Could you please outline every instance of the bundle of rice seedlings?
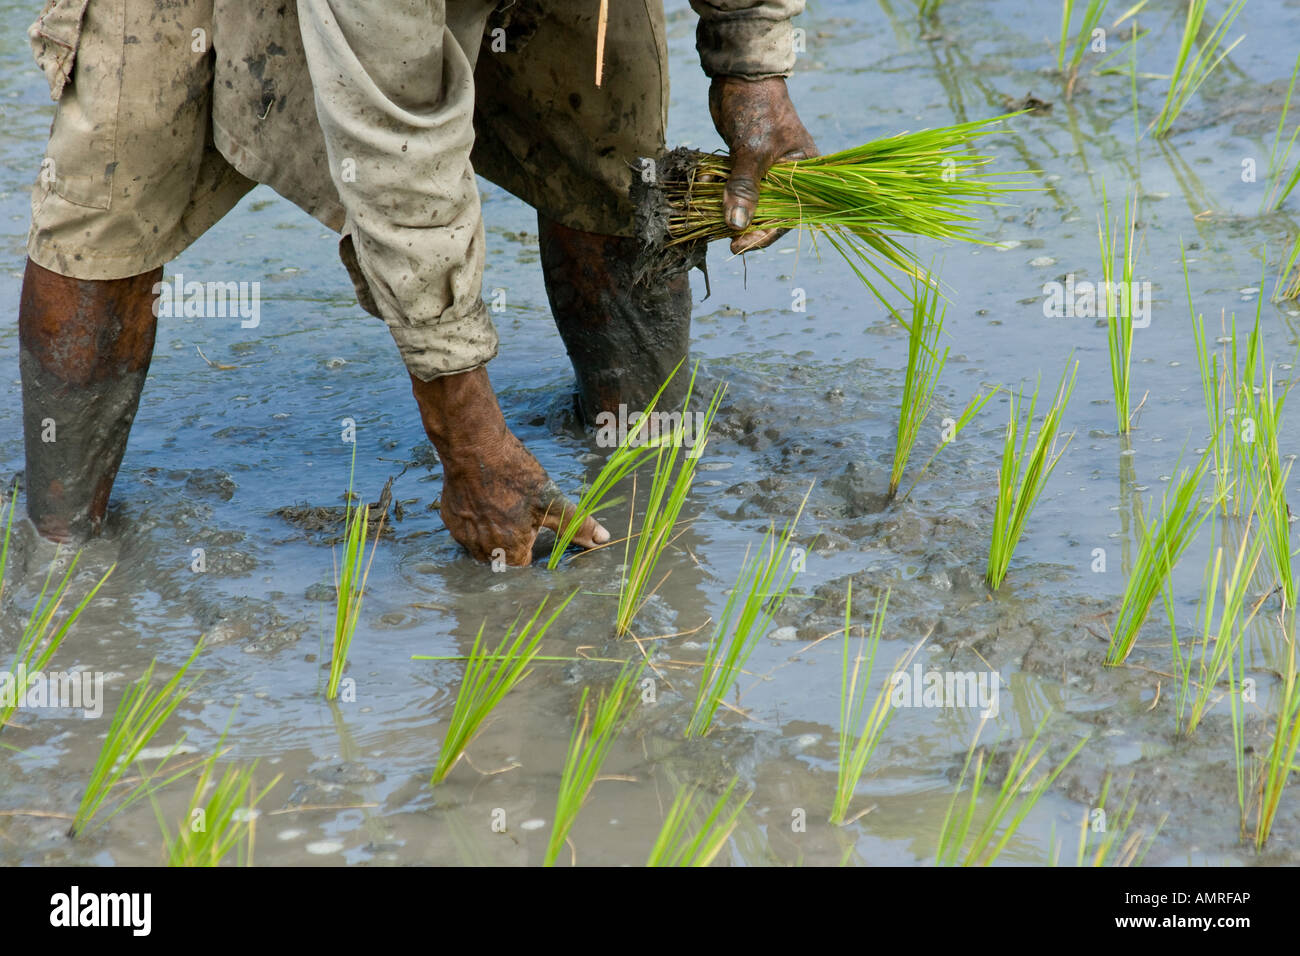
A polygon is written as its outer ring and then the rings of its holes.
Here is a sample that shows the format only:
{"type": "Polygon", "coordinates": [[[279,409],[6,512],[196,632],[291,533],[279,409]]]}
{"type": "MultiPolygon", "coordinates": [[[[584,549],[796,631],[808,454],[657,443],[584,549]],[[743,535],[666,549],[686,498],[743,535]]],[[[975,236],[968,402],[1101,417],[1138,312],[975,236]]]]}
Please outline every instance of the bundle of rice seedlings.
{"type": "Polygon", "coordinates": [[[623,668],[609,690],[601,692],[594,708],[589,706],[589,688],[584,687],[579,702],[579,716],[574,727],[562,774],[555,817],[544,859],[544,867],[554,865],[581,808],[588,797],[610,748],[631,715],[636,701],[635,691],[641,669],[628,666],[623,668]]]}
{"type": "Polygon", "coordinates": [[[998,474],[998,492],[985,582],[995,591],[999,589],[1007,574],[1010,561],[1021,536],[1025,524],[1050,476],[1073,437],[1072,432],[1058,452],[1056,442],[1065,408],[1072,393],[1078,366],[1077,360],[1071,368],[1068,362],[1051,405],[1045,414],[1033,446],[1029,447],[1029,434],[1039,393],[1037,385],[1029,403],[1027,414],[1021,415],[1022,396],[1013,394],[1010,406],[1010,417],[1004,441],[1003,455],[998,474]]]}
{"type": "Polygon", "coordinates": [[[976,749],[984,724],[982,720],[970,747],[957,785],[942,823],[936,850],[936,864],[942,866],[988,866],[996,861],[1037,803],[1087,742],[1087,738],[1081,739],[1055,769],[1032,780],[1048,749],[1046,744],[1033,752],[1049,715],[1045,715],[1030,738],[1013,754],[1001,785],[992,797],[993,803],[983,814],[978,826],[976,820],[990,767],[982,750],[976,756],[976,749]],[[964,808],[959,809],[958,800],[969,773],[971,782],[964,808]],[[975,763],[973,774],[970,767],[973,759],[975,763]]]}
{"type": "Polygon", "coordinates": [[[152,679],[155,662],[151,662],[140,678],[128,687],[116,711],[69,831],[69,836],[78,837],[98,818],[110,802],[116,799],[116,805],[98,821],[101,826],[141,798],[149,795],[188,773],[194,767],[182,768],[164,779],[158,780],[184,739],[183,735],[151,771],[142,771],[139,779],[129,783],[122,778],[135,767],[142,753],[183,700],[190,694],[195,681],[183,684],[187,672],[202,650],[204,643],[200,640],[185,663],[161,688],[152,691],[152,679]],[[127,791],[120,797],[114,797],[113,792],[121,783],[127,791]]]}
{"type": "Polygon", "coordinates": [[[545,598],[516,636],[517,617],[495,652],[489,652],[482,642],[483,628],[481,624],[469,655],[451,718],[431,780],[432,786],[441,783],[463,756],[467,747],[481,730],[485,720],[508,693],[528,676],[545,634],[577,593],[573,591],[539,627],[538,621],[548,602],[545,598]]]}
{"type": "Polygon", "coordinates": [[[736,802],[729,814],[723,815],[738,780],[733,778],[719,798],[705,811],[707,800],[696,787],[683,787],[678,790],[647,860],[646,867],[708,867],[725,846],[752,794],[748,793],[736,802]]]}
{"type": "MultiPolygon", "coordinates": [[[[25,699],[27,690],[49,663],[69,631],[116,567],[112,565],[75,607],[58,623],[55,618],[67,595],[68,589],[80,557],[79,553],[73,557],[63,575],[51,592],[50,587],[57,565],[57,557],[52,561],[37,599],[19,636],[17,648],[7,671],[13,683],[10,693],[0,705],[0,733],[4,729],[25,699]]],[[[11,490],[0,552],[0,602],[3,598],[12,524],[17,502],[17,484],[11,490]]]]}
{"type": "MultiPolygon", "coordinates": [[[[869,290],[888,308],[889,302],[872,277],[893,289],[900,301],[908,294],[896,281],[897,274],[926,278],[915,253],[900,241],[907,236],[980,242],[974,233],[983,206],[998,205],[998,196],[1027,187],[984,168],[992,159],[969,148],[1005,116],[936,129],[898,134],[827,155],[775,164],[761,182],[754,216],[746,232],[804,227],[843,256],[869,290]]],[[[728,156],[677,149],[661,158],[655,183],[636,183],[637,229],[645,248],[652,253],[737,236],[723,218],[724,188],[731,165],[728,156]]]]}
{"type": "Polygon", "coordinates": [[[1190,97],[1195,93],[1224,58],[1245,38],[1239,37],[1224,49],[1220,49],[1233,22],[1247,0],[1234,0],[1209,33],[1203,43],[1197,44],[1206,10],[1208,0],[1189,0],[1186,19],[1176,61],[1170,76],[1170,86],[1161,112],[1151,125],[1157,136],[1165,136],[1190,97]]]}

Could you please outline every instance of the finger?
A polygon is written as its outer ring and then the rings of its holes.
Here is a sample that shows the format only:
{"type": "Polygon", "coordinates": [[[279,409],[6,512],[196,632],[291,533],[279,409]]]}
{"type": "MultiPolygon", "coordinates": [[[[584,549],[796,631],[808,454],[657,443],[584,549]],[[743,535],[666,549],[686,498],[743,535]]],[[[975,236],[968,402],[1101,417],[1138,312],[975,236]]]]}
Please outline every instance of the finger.
{"type": "Polygon", "coordinates": [[[730,249],[733,254],[740,254],[769,246],[784,234],[786,230],[776,229],[763,229],[745,233],[731,240],[730,249]]]}
{"type": "MultiPolygon", "coordinates": [[[[542,517],[540,526],[559,534],[573,519],[577,508],[562,495],[553,498],[542,517]]],[[[610,538],[609,532],[592,517],[588,515],[572,539],[572,543],[586,549],[607,543],[610,538]]]]}
{"type": "Polygon", "coordinates": [[[747,228],[751,222],[758,197],[758,184],[770,163],[764,163],[756,153],[749,150],[741,150],[732,154],[732,165],[724,193],[724,218],[729,227],[738,231],[747,228]]]}

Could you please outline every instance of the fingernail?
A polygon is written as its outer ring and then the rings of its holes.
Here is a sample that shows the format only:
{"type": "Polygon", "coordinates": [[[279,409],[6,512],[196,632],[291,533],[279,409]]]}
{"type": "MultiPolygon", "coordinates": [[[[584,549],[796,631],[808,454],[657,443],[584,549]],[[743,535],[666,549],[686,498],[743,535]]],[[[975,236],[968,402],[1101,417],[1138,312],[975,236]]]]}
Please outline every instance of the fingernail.
{"type": "Polygon", "coordinates": [[[597,544],[603,544],[609,541],[610,535],[608,531],[601,525],[597,525],[596,529],[592,536],[592,540],[597,544]]]}
{"type": "Polygon", "coordinates": [[[744,228],[748,223],[747,217],[744,208],[740,206],[735,206],[731,211],[729,215],[729,223],[733,228],[740,229],[744,228]]]}

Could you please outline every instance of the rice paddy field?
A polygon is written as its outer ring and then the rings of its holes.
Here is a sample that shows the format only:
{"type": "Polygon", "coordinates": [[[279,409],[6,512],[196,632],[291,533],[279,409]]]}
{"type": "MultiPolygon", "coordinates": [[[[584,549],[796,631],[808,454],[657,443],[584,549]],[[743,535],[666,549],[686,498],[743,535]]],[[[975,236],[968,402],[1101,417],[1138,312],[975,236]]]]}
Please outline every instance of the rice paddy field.
{"type": "MultiPolygon", "coordinates": [[[[1020,0],[943,1],[808,0],[792,96],[822,152],[1016,112],[977,143],[990,168],[1029,187],[977,208],[976,243],[899,240],[943,281],[939,297],[902,282],[893,316],[843,258],[804,231],[743,259],[711,247],[710,289],[694,274],[697,409],[720,393],[706,444],[684,497],[663,484],[661,547],[639,593],[619,592],[646,561],[622,545],[504,572],[470,560],[437,517],[440,474],[387,329],[359,309],[329,231],[264,187],[167,269],[169,274],[261,283],[261,322],[166,317],[104,535],[79,556],[57,622],[112,569],[45,666],[104,675],[103,715],[20,707],[0,735],[0,865],[252,862],[262,865],[958,865],[1270,866],[1300,862],[1300,787],[1291,779],[1300,730],[1287,481],[1300,434],[1286,392],[1295,376],[1300,308],[1281,277],[1300,230],[1300,192],[1277,201],[1300,157],[1285,151],[1300,115],[1288,92],[1300,47],[1300,2],[1212,2],[1190,32],[1186,0],[1064,5],[1020,0]],[[390,477],[393,503],[377,542],[345,493],[375,504],[390,477]],[[1079,293],[1103,278],[1132,284],[1119,304],[1079,293]],[[345,666],[330,668],[339,621],[352,635],[345,666]],[[183,825],[201,807],[213,826],[198,836],[183,825]]],[[[510,426],[575,500],[612,455],[573,419],[571,368],[546,306],[533,211],[482,181],[489,248],[484,297],[500,296],[501,353],[489,368],[510,426]]],[[[24,38],[34,5],[0,0],[0,301],[17,311],[29,210],[53,105],[24,38]]],[[[49,566],[69,566],[19,518],[12,529],[0,609],[0,666],[21,653],[49,566]]],[[[669,144],[717,150],[686,0],[667,0],[673,88],[669,144]]],[[[0,322],[0,478],[7,488],[23,468],[17,331],[0,322]]],[[[595,511],[620,540],[651,510],[656,456],[619,484],[595,511]]]]}

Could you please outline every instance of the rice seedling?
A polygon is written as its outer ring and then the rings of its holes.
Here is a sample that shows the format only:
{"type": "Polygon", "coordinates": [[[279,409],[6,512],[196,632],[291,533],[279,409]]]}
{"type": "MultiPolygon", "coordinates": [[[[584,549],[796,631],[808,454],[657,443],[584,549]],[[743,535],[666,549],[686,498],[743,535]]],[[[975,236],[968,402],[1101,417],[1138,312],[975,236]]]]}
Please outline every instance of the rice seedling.
{"type": "Polygon", "coordinates": [[[1103,280],[1100,296],[1107,325],[1111,374],[1119,434],[1127,434],[1130,429],[1131,365],[1136,286],[1134,275],[1135,234],[1137,219],[1137,195],[1125,204],[1123,246],[1119,248],[1103,185],[1102,210],[1099,220],[1099,235],[1103,280]],[[1116,252],[1121,255],[1117,281],[1116,252]]]}
{"type": "Polygon", "coordinates": [[[941,439],[927,461],[917,473],[911,484],[900,500],[906,500],[942,450],[957,440],[964,428],[994,395],[1000,392],[1000,387],[994,386],[987,392],[981,391],[976,393],[965,408],[956,419],[945,421],[941,439]]]}
{"type": "Polygon", "coordinates": [[[1282,107],[1276,131],[1266,178],[1270,185],[1260,210],[1263,213],[1277,209],[1286,199],[1300,181],[1300,163],[1297,163],[1290,176],[1284,179],[1283,175],[1297,138],[1300,134],[1300,123],[1296,128],[1281,155],[1280,160],[1278,153],[1289,111],[1289,104],[1295,88],[1297,77],[1300,73],[1300,55],[1298,55],[1282,107]]]}
{"type": "Polygon", "coordinates": [[[1140,829],[1130,832],[1140,802],[1137,795],[1132,794],[1132,779],[1115,807],[1109,802],[1112,779],[1108,773],[1104,781],[1095,806],[1085,812],[1081,821],[1075,864],[1080,867],[1136,867],[1141,865],[1167,819],[1167,814],[1160,819],[1149,835],[1140,829]],[[1094,841],[1092,834],[1100,834],[1094,841]]]}
{"type": "Polygon", "coordinates": [[[450,722],[431,779],[431,786],[441,783],[460,760],[468,746],[481,730],[486,719],[506,695],[528,676],[545,634],[576,594],[575,589],[543,623],[537,624],[548,602],[544,599],[524,626],[516,633],[519,617],[512,624],[495,652],[489,652],[483,644],[483,624],[479,629],[467,660],[459,691],[456,697],[450,722]]]}
{"type": "MultiPolygon", "coordinates": [[[[1241,500],[1252,481],[1252,465],[1254,434],[1257,429],[1255,408],[1257,388],[1261,387],[1257,370],[1263,365],[1261,329],[1262,299],[1258,302],[1254,325],[1244,350],[1244,360],[1240,355],[1235,313],[1230,321],[1223,317],[1223,349],[1216,354],[1210,347],[1203,316],[1197,313],[1192,302],[1189,275],[1184,251],[1183,267],[1190,314],[1195,340],[1204,402],[1211,435],[1210,446],[1214,456],[1215,499],[1223,504],[1227,513],[1239,513],[1241,500]]],[[[1280,405],[1273,407],[1280,414],[1280,405]]]]}
{"type": "Polygon", "coordinates": [[[1201,499],[1200,485],[1209,461],[1208,452],[1193,470],[1184,469],[1163,497],[1160,519],[1155,523],[1142,523],[1139,550],[1125,588],[1110,639],[1106,660],[1107,666],[1118,666],[1128,658],[1157,595],[1201,525],[1218,504],[1214,499],[1208,504],[1201,499]]]}
{"type": "Polygon", "coordinates": [[[1058,50],[1057,68],[1066,81],[1065,93],[1067,100],[1071,98],[1083,57],[1092,40],[1093,34],[1104,14],[1108,0],[1090,0],[1083,12],[1083,18],[1075,35],[1072,48],[1070,44],[1070,30],[1075,4],[1074,0],[1064,0],[1060,39],[1058,50]],[[1067,48],[1069,52],[1069,61],[1067,66],[1067,48]]]}
{"type": "Polygon", "coordinates": [[[1275,288],[1273,298],[1277,300],[1294,300],[1300,297],[1300,269],[1295,268],[1300,260],[1300,234],[1296,239],[1279,275],[1275,288]]]}
{"type": "Polygon", "coordinates": [[[224,752],[225,731],[213,752],[204,762],[185,814],[174,837],[155,799],[150,795],[163,835],[165,858],[169,867],[217,867],[233,852],[239,866],[252,866],[256,806],[282,777],[278,775],[261,791],[254,790],[253,775],[257,765],[227,767],[220,777],[216,777],[217,763],[224,752]]]}
{"type": "Polygon", "coordinates": [[[940,353],[938,348],[946,314],[946,303],[940,306],[938,291],[931,285],[913,278],[911,323],[909,327],[907,364],[888,494],[891,498],[895,495],[924,421],[932,408],[935,389],[949,353],[946,347],[940,353]]]}
{"type": "Polygon", "coordinates": [[[1072,433],[1058,451],[1056,445],[1062,417],[1073,390],[1078,367],[1077,360],[1072,369],[1068,362],[1051,405],[1045,413],[1033,446],[1029,447],[1029,435],[1039,394],[1036,386],[1025,415],[1021,414],[1023,395],[1013,395],[1010,404],[1010,414],[998,476],[998,495],[995,507],[994,524],[986,573],[986,582],[996,592],[1006,576],[1011,558],[1022,534],[1024,526],[1054,469],[1073,437],[1072,433]]]}
{"type": "MultiPolygon", "coordinates": [[[[837,826],[851,824],[866,810],[849,819],[848,812],[857,787],[895,712],[889,700],[890,685],[887,681],[881,687],[870,709],[866,705],[868,687],[874,670],[874,660],[881,639],[890,593],[888,588],[876,601],[869,634],[862,637],[851,669],[849,663],[852,587],[850,580],[846,596],[840,708],[839,751],[836,792],[829,821],[837,826]],[[863,666],[865,651],[865,673],[863,666]]],[[[896,663],[894,673],[905,670],[920,646],[919,642],[896,663]]]]}
{"type": "Polygon", "coordinates": [[[616,622],[616,637],[629,633],[634,619],[662,582],[651,583],[660,559],[674,537],[679,516],[693,482],[697,466],[725,391],[725,385],[717,390],[699,422],[694,425],[693,442],[687,454],[682,453],[686,443],[686,420],[695,382],[694,372],[687,390],[683,413],[669,436],[662,436],[655,450],[652,483],[634,548],[631,535],[625,543],[625,569],[619,593],[616,622]]]}
{"type": "Polygon", "coordinates": [[[1174,67],[1170,76],[1170,85],[1161,112],[1148,128],[1154,128],[1156,136],[1166,136],[1184,106],[1220,63],[1244,39],[1244,35],[1222,49],[1227,32],[1247,0],[1233,0],[1202,43],[1197,44],[1206,10],[1207,0],[1189,0],[1184,29],[1174,67]]]}
{"type": "MultiPolygon", "coordinates": [[[[30,686],[46,668],[69,631],[117,566],[111,566],[75,607],[58,623],[55,618],[67,595],[68,589],[80,557],[74,555],[63,575],[51,592],[50,587],[57,565],[57,558],[52,561],[37,599],[19,636],[17,647],[7,673],[9,677],[4,693],[0,693],[0,733],[7,726],[25,699],[30,686]]],[[[0,552],[0,601],[3,597],[9,553],[12,524],[18,497],[16,483],[11,490],[0,552]]]]}
{"type": "MultiPolygon", "coordinates": [[[[892,288],[901,300],[908,295],[895,281],[895,275],[923,276],[916,254],[901,243],[900,236],[979,242],[974,233],[978,207],[998,204],[998,196],[1027,187],[984,169],[991,159],[968,149],[974,140],[993,131],[989,127],[1001,117],[931,130],[903,133],[823,156],[775,164],[762,180],[754,214],[747,231],[806,227],[816,240],[823,239],[844,258],[869,291],[889,308],[889,302],[870,275],[892,288]]],[[[668,246],[735,237],[723,218],[723,193],[731,162],[727,156],[677,150],[663,159],[657,197],[642,203],[643,232],[668,246]]]]}
{"type": "Polygon", "coordinates": [[[624,667],[608,691],[601,692],[593,708],[589,706],[589,688],[584,687],[579,702],[579,715],[573,730],[560,784],[555,818],[544,859],[545,867],[554,865],[581,808],[588,797],[610,748],[631,715],[636,700],[635,691],[641,668],[624,667]]]}
{"type": "Polygon", "coordinates": [[[1046,755],[1048,748],[1047,744],[1033,752],[1047,720],[1045,715],[1031,736],[1013,755],[1000,787],[992,797],[993,802],[977,826],[975,821],[990,767],[982,749],[976,756],[976,749],[984,724],[982,719],[969,750],[957,785],[942,823],[936,849],[936,864],[942,866],[987,866],[995,862],[1038,802],[1086,743],[1088,738],[1081,739],[1063,760],[1052,770],[1031,783],[1031,779],[1046,755]],[[959,809],[958,800],[969,773],[971,782],[965,806],[959,809]]]}
{"type": "MultiPolygon", "coordinates": [[[[1212,705],[1212,697],[1225,672],[1231,667],[1234,656],[1262,602],[1254,604],[1242,618],[1251,579],[1260,560],[1265,537],[1262,533],[1251,534],[1254,517],[1253,513],[1248,517],[1240,543],[1230,563],[1225,564],[1223,547],[1218,547],[1207,564],[1202,611],[1201,637],[1197,665],[1196,691],[1193,696],[1181,690],[1178,705],[1178,726],[1190,738],[1212,705]],[[1221,581],[1222,601],[1216,628],[1214,618],[1221,581]],[[1190,695],[1191,701],[1185,724],[1183,718],[1184,701],[1190,695]]],[[[1195,641],[1191,653],[1197,653],[1195,641]]],[[[1264,503],[1257,499],[1257,507],[1264,503]]]]}
{"type": "MultiPolygon", "coordinates": [[[[362,610],[366,584],[376,553],[386,514],[380,517],[373,544],[367,549],[369,522],[369,504],[353,507],[352,476],[350,472],[345,521],[345,534],[343,556],[335,565],[336,597],[336,615],[326,695],[327,700],[336,700],[362,610]]],[[[352,466],[354,470],[356,449],[354,444],[352,466]]]]}
{"type": "MultiPolygon", "coordinates": [[[[1274,732],[1269,748],[1256,772],[1252,795],[1258,806],[1252,838],[1256,849],[1262,849],[1267,842],[1278,810],[1283,792],[1292,773],[1297,770],[1296,758],[1300,745],[1300,681],[1295,654],[1295,619],[1292,613],[1288,627],[1289,660],[1284,682],[1278,693],[1278,708],[1274,732]]],[[[1241,742],[1237,741],[1237,753],[1242,754],[1241,742]]],[[[1238,704],[1234,696],[1234,708],[1238,704]]]]}
{"type": "Polygon", "coordinates": [[[1257,509],[1263,503],[1259,516],[1270,560],[1281,594],[1284,611],[1296,608],[1296,587],[1290,543],[1290,515],[1285,493],[1293,463],[1282,466],[1279,442],[1281,413],[1290,389],[1289,383],[1275,399],[1274,383],[1272,369],[1265,373],[1255,404],[1256,431],[1254,445],[1256,466],[1253,472],[1257,509]]]}
{"type": "Polygon", "coordinates": [[[692,716],[685,732],[687,738],[703,737],[711,728],[719,707],[788,594],[798,570],[790,559],[790,542],[812,489],[811,485],[795,515],[778,539],[774,524],[769,527],[752,558],[748,548],[737,580],[730,592],[707,652],[694,700],[692,716]]]}
{"type": "Polygon", "coordinates": [[[937,21],[942,1],[943,0],[917,0],[918,13],[918,17],[924,20],[937,21]]]}
{"type": "Polygon", "coordinates": [[[132,784],[111,810],[107,810],[112,792],[136,763],[141,754],[179,705],[191,692],[195,681],[182,685],[190,667],[201,652],[204,643],[200,640],[183,666],[156,691],[151,690],[155,662],[151,662],[140,678],[128,687],[115,713],[70,828],[69,836],[80,836],[98,818],[100,827],[141,798],[185,775],[193,768],[182,768],[160,782],[156,782],[183,739],[183,735],[151,772],[142,772],[140,780],[132,784]]]}
{"type": "Polygon", "coordinates": [[[725,846],[752,792],[746,794],[736,801],[729,814],[726,810],[737,781],[734,777],[719,798],[706,811],[707,799],[694,787],[681,787],[669,809],[646,863],[647,867],[708,867],[725,846]]]}
{"type": "MultiPolygon", "coordinates": [[[[665,416],[656,411],[660,397],[681,368],[680,361],[648,403],[646,407],[628,433],[617,445],[592,482],[583,491],[568,522],[564,524],[555,538],[547,564],[548,569],[555,570],[585,522],[602,506],[616,504],[620,499],[609,499],[610,492],[635,470],[665,442],[673,437],[672,416],[665,416]],[[669,423],[666,431],[662,424],[666,419],[669,423]]],[[[688,412],[684,408],[679,420],[688,412]]]]}

